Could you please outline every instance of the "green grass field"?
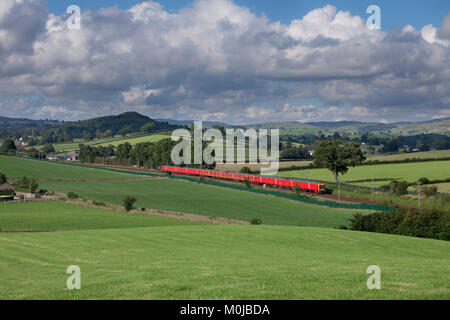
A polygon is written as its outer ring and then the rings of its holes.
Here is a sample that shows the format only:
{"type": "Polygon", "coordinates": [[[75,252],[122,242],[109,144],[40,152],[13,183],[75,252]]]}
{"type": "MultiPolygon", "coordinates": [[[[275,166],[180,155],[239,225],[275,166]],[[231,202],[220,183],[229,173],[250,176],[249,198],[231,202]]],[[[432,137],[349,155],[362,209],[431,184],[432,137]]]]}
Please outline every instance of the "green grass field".
{"type": "MultiPolygon", "coordinates": [[[[95,139],[91,141],[86,141],[82,139],[75,139],[74,142],[68,143],[57,143],[53,144],[56,153],[70,152],[69,151],[79,150],[79,144],[83,144],[97,147],[100,146],[105,146],[112,145],[115,147],[128,141],[132,146],[138,143],[149,142],[157,142],[162,139],[171,137],[167,134],[159,134],[137,135],[135,134],[127,136],[118,136],[110,138],[95,139]]],[[[39,145],[33,147],[39,150],[43,148],[43,145],[39,145]]],[[[31,147],[27,147],[27,149],[31,148],[31,147]]]]}
{"type": "Polygon", "coordinates": [[[153,134],[151,135],[142,136],[134,138],[130,137],[126,137],[126,138],[110,142],[95,144],[95,146],[104,146],[113,145],[115,148],[119,145],[127,142],[131,144],[131,145],[135,145],[139,143],[150,142],[157,142],[163,139],[166,139],[171,137],[168,135],[153,134]]]}
{"type": "Polygon", "coordinates": [[[133,175],[125,174],[123,173],[89,168],[49,162],[15,157],[4,156],[0,155],[0,172],[4,173],[7,177],[16,178],[25,176],[34,178],[53,179],[92,179],[115,178],[136,177],[133,175]]]}
{"type": "MultiPolygon", "coordinates": [[[[446,178],[450,177],[450,161],[435,161],[431,162],[404,163],[396,164],[385,164],[350,167],[348,172],[341,176],[341,181],[350,184],[358,184],[370,186],[372,182],[362,182],[362,180],[368,180],[373,177],[375,180],[374,185],[379,186],[387,184],[393,180],[405,180],[409,182],[414,182],[423,177],[427,177],[429,180],[446,178]]],[[[310,169],[308,170],[303,170],[283,171],[278,173],[278,176],[301,178],[306,178],[308,174],[310,179],[329,181],[334,181],[333,173],[326,169],[310,169]]]]}
{"type": "Polygon", "coordinates": [[[136,206],[141,207],[176,211],[181,212],[249,221],[254,218],[260,218],[264,224],[327,227],[337,227],[341,225],[348,225],[350,218],[355,211],[313,206],[280,198],[224,188],[208,186],[190,182],[168,179],[151,180],[103,181],[74,182],[40,182],[41,186],[46,189],[59,191],[67,193],[71,191],[87,199],[116,204],[121,204],[124,195],[134,195],[137,199],[136,206]]]}
{"type": "Polygon", "coordinates": [[[151,227],[158,226],[170,226],[199,224],[189,221],[172,219],[156,216],[151,216],[147,214],[127,213],[109,210],[105,210],[88,207],[83,207],[59,201],[34,201],[36,202],[18,203],[8,203],[0,205],[0,231],[26,231],[31,232],[46,231],[69,230],[105,229],[122,228],[151,227]]]}
{"type": "Polygon", "coordinates": [[[36,233],[0,233],[0,299],[6,299],[448,299],[450,295],[450,243],[443,241],[319,228],[270,226],[188,226],[110,229],[36,233]],[[66,281],[69,276],[66,272],[68,265],[78,265],[81,270],[81,290],[66,290],[66,281]],[[369,275],[365,271],[369,265],[378,265],[381,270],[381,290],[368,290],[365,284],[369,275]]]}
{"type": "Polygon", "coordinates": [[[367,157],[367,160],[394,161],[392,160],[403,160],[408,158],[410,159],[414,158],[425,159],[432,159],[445,158],[450,157],[450,150],[437,150],[435,151],[418,152],[412,153],[404,153],[388,155],[372,155],[367,157]]]}

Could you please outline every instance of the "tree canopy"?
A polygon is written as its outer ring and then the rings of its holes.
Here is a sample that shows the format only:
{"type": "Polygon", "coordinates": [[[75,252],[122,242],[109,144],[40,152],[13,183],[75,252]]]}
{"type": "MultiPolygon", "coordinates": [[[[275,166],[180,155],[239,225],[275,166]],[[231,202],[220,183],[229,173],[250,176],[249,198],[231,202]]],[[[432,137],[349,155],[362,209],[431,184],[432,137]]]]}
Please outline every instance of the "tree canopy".
{"type": "Polygon", "coordinates": [[[314,163],[316,166],[328,168],[334,175],[336,183],[339,181],[339,173],[344,174],[348,171],[349,166],[353,167],[361,163],[366,159],[362,152],[358,143],[352,142],[344,142],[341,140],[334,140],[330,141],[321,141],[316,148],[314,155],[314,163]]]}

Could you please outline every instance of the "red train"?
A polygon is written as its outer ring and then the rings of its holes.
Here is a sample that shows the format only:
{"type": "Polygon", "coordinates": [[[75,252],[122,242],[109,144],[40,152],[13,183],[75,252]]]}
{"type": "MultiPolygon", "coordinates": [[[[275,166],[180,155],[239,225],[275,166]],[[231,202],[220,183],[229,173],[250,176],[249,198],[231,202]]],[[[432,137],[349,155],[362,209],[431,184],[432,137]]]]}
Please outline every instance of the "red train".
{"type": "Polygon", "coordinates": [[[204,176],[222,179],[242,181],[248,180],[256,184],[267,184],[265,185],[295,189],[297,185],[302,191],[309,191],[317,193],[326,193],[326,187],[324,183],[319,182],[294,179],[288,179],[276,177],[271,177],[241,173],[235,173],[219,171],[198,169],[182,167],[162,166],[161,169],[164,172],[168,172],[186,175],[204,176]]]}

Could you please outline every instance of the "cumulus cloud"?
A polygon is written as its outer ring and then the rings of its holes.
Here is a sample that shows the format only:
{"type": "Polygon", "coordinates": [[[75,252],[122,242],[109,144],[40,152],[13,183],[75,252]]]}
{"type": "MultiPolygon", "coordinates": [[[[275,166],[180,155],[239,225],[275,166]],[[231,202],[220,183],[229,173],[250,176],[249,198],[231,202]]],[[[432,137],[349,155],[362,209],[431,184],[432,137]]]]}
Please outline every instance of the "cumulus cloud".
{"type": "Polygon", "coordinates": [[[426,108],[430,113],[429,117],[444,115],[450,100],[450,63],[449,54],[450,14],[444,17],[441,28],[428,25],[417,31],[412,25],[392,29],[388,32],[367,29],[364,19],[329,5],[311,11],[302,18],[286,24],[271,21],[265,16],[257,16],[247,8],[238,6],[230,0],[195,0],[192,5],[174,13],[169,12],[158,2],[144,1],[124,11],[115,7],[82,12],[82,29],[69,31],[66,26],[67,15],[57,16],[48,13],[43,0],[2,0],[0,6],[0,58],[5,62],[0,65],[0,113],[11,116],[15,113],[7,104],[14,100],[28,101],[29,108],[22,108],[23,116],[36,117],[48,116],[71,119],[135,110],[154,117],[193,118],[235,122],[277,120],[333,120],[345,118],[378,119],[382,112],[384,119],[413,120],[415,114],[426,108]],[[287,102],[314,98],[319,104],[287,102]]]}

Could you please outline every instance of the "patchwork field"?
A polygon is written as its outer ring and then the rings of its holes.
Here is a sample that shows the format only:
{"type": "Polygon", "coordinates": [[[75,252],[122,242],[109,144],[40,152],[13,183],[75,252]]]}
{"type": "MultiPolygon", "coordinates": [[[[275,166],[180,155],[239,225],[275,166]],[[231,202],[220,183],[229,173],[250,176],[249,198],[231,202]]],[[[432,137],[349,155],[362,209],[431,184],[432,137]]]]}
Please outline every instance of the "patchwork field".
{"type": "Polygon", "coordinates": [[[0,299],[6,299],[448,299],[450,295],[450,243],[443,241],[319,228],[267,226],[189,226],[109,229],[37,233],[0,233],[0,299]],[[81,270],[81,290],[66,290],[66,270],[69,265],[78,265],[81,270]],[[381,269],[381,290],[367,290],[366,285],[367,275],[366,270],[369,265],[378,265],[381,269]]]}

